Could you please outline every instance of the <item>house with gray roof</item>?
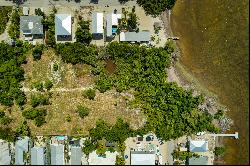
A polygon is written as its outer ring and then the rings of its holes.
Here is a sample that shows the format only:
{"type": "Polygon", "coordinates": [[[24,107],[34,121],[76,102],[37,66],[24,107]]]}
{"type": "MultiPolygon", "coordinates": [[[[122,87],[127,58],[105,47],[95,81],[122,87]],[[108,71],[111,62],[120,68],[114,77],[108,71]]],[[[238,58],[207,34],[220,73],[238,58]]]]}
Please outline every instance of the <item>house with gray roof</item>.
{"type": "Polygon", "coordinates": [[[72,40],[72,19],[71,14],[55,14],[55,31],[56,39],[59,41],[68,41],[72,40]]]}
{"type": "Polygon", "coordinates": [[[192,152],[204,152],[208,151],[208,141],[202,140],[201,141],[199,140],[195,141],[197,140],[190,140],[189,145],[189,150],[192,152]]]}
{"type": "Polygon", "coordinates": [[[188,159],[188,165],[208,165],[208,157],[206,156],[201,156],[197,158],[195,157],[193,157],[188,159]]]}
{"type": "Polygon", "coordinates": [[[71,154],[70,159],[71,161],[71,165],[81,165],[82,151],[80,146],[71,146],[71,154]]]}
{"type": "Polygon", "coordinates": [[[64,152],[64,145],[60,144],[52,144],[50,145],[51,153],[51,165],[65,165],[64,152]]]}
{"type": "Polygon", "coordinates": [[[26,152],[27,153],[29,149],[28,150],[29,146],[29,138],[27,137],[23,138],[25,139],[19,138],[20,139],[16,141],[15,146],[15,164],[18,165],[24,165],[24,152],[26,152]]]}
{"type": "Polygon", "coordinates": [[[150,41],[150,32],[148,31],[143,31],[139,32],[121,32],[120,35],[120,42],[126,41],[127,42],[136,42],[140,43],[142,42],[146,42],[146,43],[150,41]]]}
{"type": "Polygon", "coordinates": [[[20,30],[22,34],[26,37],[38,38],[42,38],[43,36],[43,29],[42,20],[42,16],[20,16],[20,30]]]}
{"type": "Polygon", "coordinates": [[[0,165],[10,165],[11,157],[9,151],[10,151],[9,148],[8,143],[9,145],[9,143],[5,141],[0,139],[0,165]]]}
{"type": "Polygon", "coordinates": [[[45,158],[44,151],[44,147],[34,147],[32,148],[31,149],[31,165],[45,165],[45,158]]]}

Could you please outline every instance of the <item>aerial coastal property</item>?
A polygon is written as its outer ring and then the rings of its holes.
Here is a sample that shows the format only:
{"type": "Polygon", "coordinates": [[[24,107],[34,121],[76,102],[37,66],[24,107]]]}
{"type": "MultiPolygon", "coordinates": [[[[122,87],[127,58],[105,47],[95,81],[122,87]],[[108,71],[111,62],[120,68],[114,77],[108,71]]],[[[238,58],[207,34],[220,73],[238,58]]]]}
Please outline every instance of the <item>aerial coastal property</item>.
{"type": "Polygon", "coordinates": [[[0,165],[158,165],[212,165],[220,161],[226,150],[217,138],[226,137],[234,139],[240,139],[238,132],[226,133],[232,122],[227,116],[227,109],[219,105],[211,98],[184,83],[179,76],[175,69],[175,64],[180,58],[180,51],[177,44],[181,38],[173,35],[170,27],[171,11],[177,0],[43,0],[24,0],[10,1],[0,0],[0,120],[0,165]]]}

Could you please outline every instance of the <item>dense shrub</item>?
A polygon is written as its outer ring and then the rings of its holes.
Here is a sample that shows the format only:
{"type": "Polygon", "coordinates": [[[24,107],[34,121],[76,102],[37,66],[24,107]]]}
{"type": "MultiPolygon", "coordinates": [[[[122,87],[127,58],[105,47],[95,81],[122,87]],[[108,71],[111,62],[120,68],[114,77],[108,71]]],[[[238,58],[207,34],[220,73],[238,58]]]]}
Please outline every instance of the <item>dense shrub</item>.
{"type": "Polygon", "coordinates": [[[87,117],[90,111],[90,109],[86,107],[78,105],[80,106],[77,107],[77,111],[75,112],[78,112],[79,116],[82,118],[86,117],[86,115],[87,117]]]}
{"type": "Polygon", "coordinates": [[[94,100],[95,96],[96,96],[95,91],[94,89],[89,89],[84,91],[83,90],[83,95],[86,99],[87,98],[91,100],[94,100]]]}
{"type": "Polygon", "coordinates": [[[20,42],[15,46],[14,47],[2,42],[3,43],[0,43],[0,92],[0,103],[7,106],[11,106],[15,103],[13,102],[15,101],[17,105],[22,105],[26,102],[26,98],[24,93],[20,90],[21,84],[20,86],[20,82],[24,80],[24,72],[23,68],[20,67],[22,63],[26,63],[26,58],[24,54],[27,47],[23,44],[25,43],[20,42]]]}

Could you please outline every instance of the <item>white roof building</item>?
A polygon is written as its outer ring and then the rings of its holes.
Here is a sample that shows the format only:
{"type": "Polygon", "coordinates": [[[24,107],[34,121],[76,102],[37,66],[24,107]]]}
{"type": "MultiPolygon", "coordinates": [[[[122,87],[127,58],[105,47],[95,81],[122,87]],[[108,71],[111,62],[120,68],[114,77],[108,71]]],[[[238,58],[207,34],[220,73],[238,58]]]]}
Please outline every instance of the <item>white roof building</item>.
{"type": "Polygon", "coordinates": [[[23,15],[28,16],[29,14],[29,8],[27,7],[23,7],[23,15]]]}
{"type": "Polygon", "coordinates": [[[45,164],[44,148],[42,147],[34,147],[32,148],[31,149],[31,165],[45,165],[45,164]]]}
{"type": "Polygon", "coordinates": [[[9,149],[8,142],[5,141],[0,139],[0,165],[10,165],[11,157],[9,151],[9,149]]]}
{"type": "Polygon", "coordinates": [[[137,151],[131,151],[131,165],[155,165],[156,156],[154,152],[137,151]]]}
{"type": "Polygon", "coordinates": [[[91,153],[90,152],[88,161],[89,165],[115,165],[117,152],[112,153],[108,151],[105,152],[106,156],[105,158],[103,157],[98,156],[96,153],[96,151],[95,151],[91,153]]]}
{"type": "Polygon", "coordinates": [[[55,17],[55,35],[64,36],[71,35],[71,26],[72,28],[71,15],[69,14],[56,14],[55,17]]]}
{"type": "Polygon", "coordinates": [[[112,26],[118,26],[118,20],[121,19],[121,14],[117,14],[111,13],[113,14],[107,14],[107,29],[106,27],[107,31],[107,35],[108,37],[112,36],[112,26]]]}
{"type": "Polygon", "coordinates": [[[198,141],[194,140],[190,140],[190,143],[189,148],[191,152],[204,152],[208,151],[208,141],[202,140],[203,141],[197,140],[198,141]]]}
{"type": "Polygon", "coordinates": [[[96,12],[92,14],[92,33],[97,34],[102,34],[104,30],[103,27],[103,13],[96,13],[96,12]]]}

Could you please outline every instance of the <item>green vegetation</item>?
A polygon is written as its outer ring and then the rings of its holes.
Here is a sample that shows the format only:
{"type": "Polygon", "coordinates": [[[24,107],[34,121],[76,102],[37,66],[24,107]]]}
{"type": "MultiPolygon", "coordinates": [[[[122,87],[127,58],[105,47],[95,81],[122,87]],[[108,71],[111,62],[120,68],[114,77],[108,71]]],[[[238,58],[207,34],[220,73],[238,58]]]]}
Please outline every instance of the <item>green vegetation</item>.
{"type": "Polygon", "coordinates": [[[54,12],[52,13],[48,16],[44,16],[46,17],[42,20],[43,27],[44,25],[44,30],[47,31],[46,36],[45,43],[50,47],[54,48],[56,44],[55,33],[55,22],[54,24],[55,15],[56,11],[52,11],[54,12]]]}
{"type": "Polygon", "coordinates": [[[214,152],[215,156],[219,157],[217,156],[223,156],[225,154],[226,150],[224,147],[215,147],[215,148],[214,152]]]}
{"type": "Polygon", "coordinates": [[[176,159],[184,161],[188,159],[188,158],[195,157],[199,157],[199,155],[193,152],[185,151],[174,150],[172,154],[173,158],[176,159]]]}
{"type": "Polygon", "coordinates": [[[48,91],[53,87],[53,85],[52,81],[48,80],[46,80],[44,84],[44,88],[48,91]]]}
{"type": "MultiPolygon", "coordinates": [[[[102,93],[114,87],[119,92],[126,91],[132,88],[136,91],[134,93],[135,99],[131,104],[135,107],[140,107],[144,112],[147,117],[147,122],[144,127],[137,131],[141,134],[151,131],[156,133],[157,137],[161,138],[165,140],[175,139],[184,135],[200,132],[202,131],[219,132],[219,129],[212,124],[213,116],[206,111],[203,112],[198,109],[198,105],[204,101],[203,96],[199,96],[193,97],[191,90],[185,90],[177,85],[176,83],[170,83],[166,82],[166,76],[165,69],[169,67],[171,63],[171,54],[174,50],[172,41],[168,41],[164,48],[149,48],[141,46],[115,42],[109,43],[106,47],[105,58],[109,58],[116,64],[117,68],[113,75],[107,75],[101,66],[101,60],[105,57],[97,56],[97,51],[95,47],[91,45],[89,46],[79,43],[74,43],[58,44],[56,48],[57,54],[60,54],[62,58],[65,62],[74,64],[79,63],[85,63],[100,69],[96,74],[96,88],[102,93]]],[[[122,141],[101,134],[103,132],[99,131],[97,133],[103,135],[99,137],[94,134],[94,138],[91,133],[98,129],[98,125],[109,128],[105,123],[98,122],[96,128],[90,131],[91,138],[95,141],[99,140],[103,138],[113,141],[122,141]]],[[[123,133],[123,135],[129,135],[130,131],[127,133],[123,133]]],[[[126,129],[118,131],[126,131],[126,129]]],[[[114,134],[119,136],[119,133],[114,134]]]]}
{"type": "Polygon", "coordinates": [[[26,49],[23,43],[20,43],[14,47],[8,45],[8,44],[4,43],[0,43],[0,92],[1,90],[0,97],[0,103],[7,106],[11,106],[14,104],[14,100],[17,105],[22,105],[26,102],[26,98],[24,93],[20,90],[21,85],[19,83],[24,80],[24,72],[20,65],[25,62],[26,57],[23,54],[25,50],[23,49],[26,49]]]}
{"type": "Polygon", "coordinates": [[[6,116],[4,111],[2,110],[0,110],[0,124],[7,125],[11,123],[12,119],[6,116]]]}
{"type": "Polygon", "coordinates": [[[45,13],[43,12],[42,11],[39,7],[38,9],[35,9],[35,15],[39,16],[43,16],[41,17],[45,18],[45,13]]]}
{"type": "Polygon", "coordinates": [[[78,24],[78,26],[76,32],[76,41],[81,43],[88,44],[86,45],[90,44],[90,43],[92,39],[92,33],[91,35],[89,26],[90,25],[89,21],[80,20],[78,24]]]}
{"type": "Polygon", "coordinates": [[[13,130],[10,128],[4,128],[0,127],[0,139],[5,140],[9,142],[14,142],[15,138],[15,131],[11,131],[13,130]]]}
{"type": "Polygon", "coordinates": [[[19,127],[17,128],[15,132],[11,132],[14,133],[15,133],[16,137],[21,136],[30,136],[31,134],[29,126],[27,125],[27,121],[23,121],[19,127]]]}
{"type": "Polygon", "coordinates": [[[100,140],[106,140],[104,141],[114,142],[118,143],[118,148],[120,144],[122,147],[123,148],[119,148],[122,153],[125,149],[125,145],[124,147],[123,143],[128,137],[135,136],[135,131],[130,128],[128,123],[119,118],[116,122],[115,125],[112,126],[108,124],[104,121],[100,119],[96,122],[96,127],[91,129],[90,129],[89,133],[90,139],[86,141],[85,140],[83,151],[85,154],[89,154],[90,153],[96,149],[99,149],[99,151],[102,155],[104,150],[100,142],[100,140]]]}
{"type": "Polygon", "coordinates": [[[166,8],[168,9],[172,9],[175,4],[176,0],[137,0],[137,3],[144,8],[144,9],[146,13],[147,14],[155,16],[160,15],[164,10],[165,12],[166,8]]]}
{"type": "Polygon", "coordinates": [[[70,43],[60,44],[62,43],[57,44],[56,49],[56,53],[59,54],[64,62],[69,63],[75,64],[80,63],[89,64],[87,65],[96,66],[97,56],[98,55],[96,46],[92,45],[86,46],[84,44],[80,43],[76,42],[78,43],[70,43]]]}
{"type": "Polygon", "coordinates": [[[12,7],[10,6],[0,6],[0,34],[1,34],[5,31],[7,22],[9,21],[9,14],[11,13],[12,7]]]}
{"type": "Polygon", "coordinates": [[[95,91],[94,89],[89,89],[84,91],[83,90],[83,95],[86,99],[87,98],[91,100],[94,100],[95,96],[96,96],[95,91]]]}
{"type": "MultiPolygon", "coordinates": [[[[198,105],[204,101],[202,96],[193,97],[191,91],[187,91],[180,87],[178,87],[176,83],[169,83],[165,81],[166,77],[165,68],[170,66],[171,57],[168,50],[170,49],[168,45],[164,48],[149,48],[126,44],[121,44],[113,42],[106,47],[108,55],[116,62],[117,68],[116,74],[111,76],[113,86],[120,92],[134,88],[135,90],[135,99],[134,103],[141,106],[146,116],[148,117],[146,125],[144,127],[143,132],[152,131],[156,133],[157,137],[162,138],[165,140],[175,139],[186,134],[190,134],[201,131],[207,130],[213,132],[218,132],[218,130],[212,123],[213,117],[206,112],[204,113],[198,110],[198,105]]],[[[99,83],[108,80],[99,77],[99,83]]]]}
{"type": "Polygon", "coordinates": [[[90,109],[86,107],[82,106],[78,105],[80,106],[77,106],[77,110],[76,111],[79,115],[82,119],[83,118],[87,116],[88,116],[88,115],[90,111],[90,109]]]}
{"type": "Polygon", "coordinates": [[[11,19],[11,23],[9,27],[8,32],[9,36],[13,39],[15,39],[19,38],[20,34],[20,16],[19,11],[18,9],[14,9],[12,13],[11,19]]]}
{"type": "Polygon", "coordinates": [[[49,96],[48,96],[41,94],[35,94],[37,95],[32,94],[31,97],[31,106],[33,107],[37,107],[39,105],[49,105],[50,104],[49,100],[49,96]]]}
{"type": "Polygon", "coordinates": [[[43,49],[43,45],[36,45],[33,49],[32,55],[33,55],[34,60],[40,60],[41,58],[42,53],[43,49]]]}
{"type": "Polygon", "coordinates": [[[67,115],[65,119],[67,122],[71,122],[71,116],[69,115],[67,115]]]}
{"type": "Polygon", "coordinates": [[[96,82],[96,87],[101,93],[105,93],[104,92],[111,89],[112,87],[112,81],[110,77],[108,77],[108,75],[104,73],[100,73],[102,74],[98,75],[96,82]]]}
{"type": "Polygon", "coordinates": [[[214,119],[221,119],[224,115],[225,114],[223,110],[217,110],[217,111],[214,115],[214,119]]]}
{"type": "Polygon", "coordinates": [[[123,156],[117,155],[116,157],[116,161],[115,165],[125,165],[125,160],[123,156]]]}
{"type": "Polygon", "coordinates": [[[58,64],[53,64],[53,71],[58,71],[59,67],[58,64]]]}
{"type": "Polygon", "coordinates": [[[35,88],[37,90],[42,92],[43,90],[44,92],[44,86],[42,82],[36,82],[33,84],[33,88],[35,88]]]}
{"type": "Polygon", "coordinates": [[[23,116],[27,119],[35,120],[35,123],[37,127],[39,127],[45,123],[46,123],[45,118],[45,117],[47,114],[47,110],[42,108],[29,108],[31,109],[24,110],[22,113],[23,116]]]}
{"type": "Polygon", "coordinates": [[[83,145],[83,149],[82,150],[84,154],[89,155],[89,153],[90,153],[95,150],[96,150],[97,146],[97,144],[93,144],[91,140],[92,139],[88,139],[84,141],[83,145]]]}
{"type": "Polygon", "coordinates": [[[164,49],[170,54],[174,52],[176,48],[175,44],[174,44],[173,40],[170,39],[169,38],[165,44],[164,49]]]}
{"type": "Polygon", "coordinates": [[[138,23],[139,25],[138,20],[140,18],[137,17],[135,11],[135,6],[132,11],[132,13],[131,11],[128,15],[129,17],[127,21],[129,31],[139,31],[138,28],[138,23]]]}

